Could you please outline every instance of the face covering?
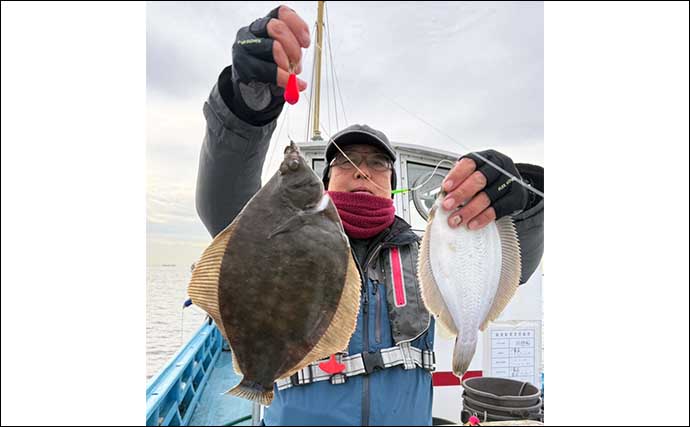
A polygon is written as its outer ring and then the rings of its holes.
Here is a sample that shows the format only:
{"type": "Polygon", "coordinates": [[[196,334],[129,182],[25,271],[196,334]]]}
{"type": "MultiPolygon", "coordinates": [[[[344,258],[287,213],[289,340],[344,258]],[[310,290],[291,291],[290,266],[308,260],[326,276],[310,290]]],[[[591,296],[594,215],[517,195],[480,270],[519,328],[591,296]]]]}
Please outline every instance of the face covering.
{"type": "Polygon", "coordinates": [[[395,214],[395,210],[392,199],[379,197],[365,193],[327,191],[337,209],[347,235],[352,238],[361,239],[366,239],[375,236],[387,228],[394,222],[395,214]]]}

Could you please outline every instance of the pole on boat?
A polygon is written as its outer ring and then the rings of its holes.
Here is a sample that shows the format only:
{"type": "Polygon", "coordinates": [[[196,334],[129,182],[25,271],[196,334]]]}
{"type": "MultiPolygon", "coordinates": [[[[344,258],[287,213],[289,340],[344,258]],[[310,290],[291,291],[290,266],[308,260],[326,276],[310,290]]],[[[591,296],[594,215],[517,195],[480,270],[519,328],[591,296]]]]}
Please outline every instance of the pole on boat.
{"type": "Polygon", "coordinates": [[[319,112],[320,114],[320,91],[321,69],[321,61],[323,42],[323,27],[324,1],[318,1],[318,8],[316,28],[317,42],[315,50],[315,77],[314,94],[315,98],[314,105],[314,113],[312,141],[318,141],[322,140],[319,127],[320,121],[319,112]]]}
{"type": "Polygon", "coordinates": [[[257,402],[252,402],[252,426],[260,426],[261,424],[261,404],[257,402]]]}

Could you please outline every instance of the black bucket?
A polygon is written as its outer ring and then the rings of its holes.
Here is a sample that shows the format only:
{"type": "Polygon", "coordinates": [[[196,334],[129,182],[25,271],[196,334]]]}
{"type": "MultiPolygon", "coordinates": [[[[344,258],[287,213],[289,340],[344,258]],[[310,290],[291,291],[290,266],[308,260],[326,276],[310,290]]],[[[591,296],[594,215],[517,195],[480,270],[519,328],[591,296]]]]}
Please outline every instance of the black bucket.
{"type": "Polygon", "coordinates": [[[486,412],[494,416],[505,417],[505,419],[534,419],[529,417],[540,412],[542,405],[541,400],[535,405],[529,407],[519,408],[513,408],[501,406],[491,405],[479,402],[464,394],[463,395],[463,407],[470,407],[480,413],[486,412]]]}
{"type": "Polygon", "coordinates": [[[532,420],[543,420],[542,403],[540,390],[530,383],[501,378],[485,377],[469,378],[463,382],[464,391],[463,396],[463,406],[465,411],[470,414],[476,414],[482,421],[532,420]]]}
{"type": "Polygon", "coordinates": [[[466,424],[471,416],[476,416],[481,422],[502,421],[513,421],[520,420],[522,421],[527,420],[543,422],[543,412],[530,413],[523,417],[517,418],[514,416],[506,416],[494,415],[486,411],[479,410],[466,405],[461,412],[461,423],[466,424]]]}
{"type": "Polygon", "coordinates": [[[466,394],[474,400],[485,404],[509,408],[522,408],[531,407],[541,403],[540,394],[540,389],[529,383],[502,378],[486,377],[476,377],[468,379],[463,382],[463,386],[466,394]]]}

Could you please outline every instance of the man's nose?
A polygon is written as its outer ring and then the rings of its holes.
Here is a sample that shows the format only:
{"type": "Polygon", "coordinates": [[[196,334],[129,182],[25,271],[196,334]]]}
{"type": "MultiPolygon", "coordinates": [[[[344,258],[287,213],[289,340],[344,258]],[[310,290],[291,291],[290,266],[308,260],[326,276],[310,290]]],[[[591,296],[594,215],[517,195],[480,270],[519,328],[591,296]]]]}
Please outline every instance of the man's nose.
{"type": "Polygon", "coordinates": [[[365,161],[359,164],[357,169],[354,170],[354,175],[355,179],[361,179],[366,177],[370,179],[372,175],[368,168],[365,161]]]}

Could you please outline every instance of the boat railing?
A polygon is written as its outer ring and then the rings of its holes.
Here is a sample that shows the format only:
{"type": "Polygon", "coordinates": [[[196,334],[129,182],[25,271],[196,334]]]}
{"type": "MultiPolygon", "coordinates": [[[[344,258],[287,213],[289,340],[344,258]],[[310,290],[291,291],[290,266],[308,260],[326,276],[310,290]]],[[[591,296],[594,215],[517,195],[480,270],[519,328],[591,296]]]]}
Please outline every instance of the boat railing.
{"type": "Polygon", "coordinates": [[[146,391],[146,426],[175,425],[188,425],[209,378],[211,372],[222,350],[223,342],[222,336],[214,323],[206,321],[195,334],[170,360],[160,372],[149,380],[146,391]]]}

